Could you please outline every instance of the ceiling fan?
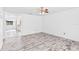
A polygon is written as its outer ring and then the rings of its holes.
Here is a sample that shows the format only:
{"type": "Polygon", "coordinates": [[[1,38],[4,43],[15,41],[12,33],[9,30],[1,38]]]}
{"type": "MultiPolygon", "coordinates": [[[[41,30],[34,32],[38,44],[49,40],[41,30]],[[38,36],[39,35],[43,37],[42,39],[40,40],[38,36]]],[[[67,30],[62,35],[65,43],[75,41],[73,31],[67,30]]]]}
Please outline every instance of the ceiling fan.
{"type": "Polygon", "coordinates": [[[40,7],[40,14],[44,14],[42,15],[47,14],[48,14],[48,8],[44,7],[40,7]]]}
{"type": "MultiPolygon", "coordinates": [[[[33,13],[34,11],[36,15],[47,15],[48,13],[48,8],[46,7],[40,7],[38,8],[32,9],[33,13]]],[[[33,14],[34,16],[34,13],[33,14]]]]}

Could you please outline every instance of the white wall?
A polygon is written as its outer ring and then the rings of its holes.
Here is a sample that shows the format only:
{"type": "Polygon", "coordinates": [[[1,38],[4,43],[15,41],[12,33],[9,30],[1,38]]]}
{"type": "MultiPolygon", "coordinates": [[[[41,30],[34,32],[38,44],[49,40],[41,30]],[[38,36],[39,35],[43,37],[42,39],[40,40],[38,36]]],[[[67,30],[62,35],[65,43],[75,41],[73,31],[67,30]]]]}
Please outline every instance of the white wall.
{"type": "Polygon", "coordinates": [[[37,16],[33,15],[22,14],[21,17],[21,23],[22,21],[21,25],[22,23],[21,30],[22,31],[21,34],[24,35],[35,33],[42,32],[42,20],[41,16],[37,16]]]}
{"type": "Polygon", "coordinates": [[[0,50],[2,48],[3,40],[3,11],[1,7],[0,9],[0,50]]]}
{"type": "MultiPolygon", "coordinates": [[[[21,32],[18,34],[22,35],[26,35],[34,33],[42,32],[42,17],[40,16],[35,15],[23,14],[17,14],[9,12],[6,12],[5,10],[5,19],[6,19],[10,20],[8,19],[12,20],[11,19],[16,21],[17,19],[17,21],[20,20],[21,18],[21,32]]],[[[15,28],[17,27],[12,27],[15,28]]],[[[17,23],[18,23],[19,22],[17,22],[17,23]]],[[[9,27],[9,29],[10,29],[10,28],[9,27]]]]}
{"type": "Polygon", "coordinates": [[[75,8],[70,10],[69,10],[57,13],[56,13],[52,15],[44,16],[44,25],[43,29],[45,29],[43,31],[47,33],[48,33],[59,36],[67,38],[74,40],[79,41],[79,8],[75,8]],[[65,33],[65,34],[64,35],[64,33],[65,33]]]}
{"type": "Polygon", "coordinates": [[[79,41],[79,8],[74,8],[69,10],[56,13],[52,14],[54,15],[40,16],[32,15],[24,14],[20,14],[16,15],[16,17],[21,16],[21,35],[25,35],[34,33],[43,32],[49,33],[55,35],[67,38],[74,40],[75,40],[79,41]]]}

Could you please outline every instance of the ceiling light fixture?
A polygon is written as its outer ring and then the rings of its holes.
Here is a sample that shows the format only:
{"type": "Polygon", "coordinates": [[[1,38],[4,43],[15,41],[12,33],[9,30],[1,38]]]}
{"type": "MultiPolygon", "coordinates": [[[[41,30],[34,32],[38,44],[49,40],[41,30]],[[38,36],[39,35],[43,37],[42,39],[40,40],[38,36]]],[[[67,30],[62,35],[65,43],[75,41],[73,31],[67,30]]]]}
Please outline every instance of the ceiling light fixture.
{"type": "Polygon", "coordinates": [[[40,7],[40,14],[43,15],[48,14],[48,8],[44,7],[40,7]]]}

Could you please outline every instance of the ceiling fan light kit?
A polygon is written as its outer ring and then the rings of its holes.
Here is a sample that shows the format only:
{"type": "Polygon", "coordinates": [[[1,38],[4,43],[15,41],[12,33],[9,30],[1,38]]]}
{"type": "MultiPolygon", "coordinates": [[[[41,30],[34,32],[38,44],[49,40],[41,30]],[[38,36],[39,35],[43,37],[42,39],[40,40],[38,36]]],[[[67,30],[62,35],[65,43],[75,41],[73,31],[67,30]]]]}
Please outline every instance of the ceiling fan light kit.
{"type": "Polygon", "coordinates": [[[48,14],[48,8],[44,7],[40,7],[40,14],[43,15],[48,14]]]}

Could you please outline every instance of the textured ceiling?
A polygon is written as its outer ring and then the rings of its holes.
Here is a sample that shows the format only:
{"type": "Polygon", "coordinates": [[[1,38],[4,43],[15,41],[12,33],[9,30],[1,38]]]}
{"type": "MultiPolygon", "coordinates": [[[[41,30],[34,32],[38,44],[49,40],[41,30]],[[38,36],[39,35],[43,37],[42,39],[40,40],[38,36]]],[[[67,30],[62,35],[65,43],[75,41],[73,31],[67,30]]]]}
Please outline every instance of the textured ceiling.
{"type": "MultiPolygon", "coordinates": [[[[8,12],[19,14],[23,13],[28,14],[30,14],[35,15],[33,14],[38,15],[40,11],[40,8],[38,7],[4,7],[4,10],[8,12]]],[[[48,9],[49,13],[47,14],[51,14],[59,12],[64,11],[75,8],[78,8],[76,7],[48,7],[48,9]]]]}

